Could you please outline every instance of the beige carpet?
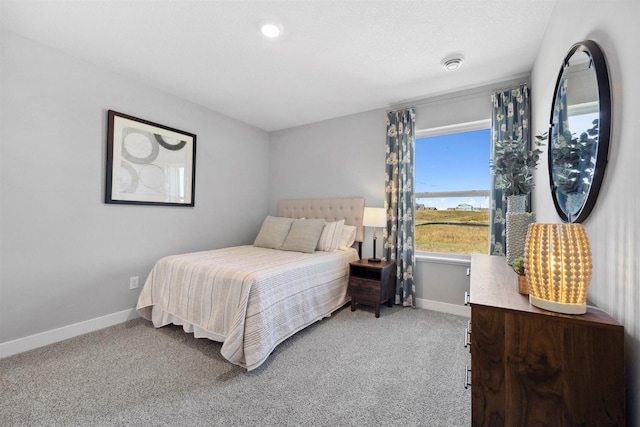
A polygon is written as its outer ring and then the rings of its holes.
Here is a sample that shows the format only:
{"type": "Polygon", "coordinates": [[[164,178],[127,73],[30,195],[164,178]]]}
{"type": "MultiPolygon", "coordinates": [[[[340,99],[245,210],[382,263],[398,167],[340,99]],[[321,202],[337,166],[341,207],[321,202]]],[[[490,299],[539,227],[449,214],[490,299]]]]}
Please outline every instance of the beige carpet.
{"type": "Polygon", "coordinates": [[[313,325],[278,346],[267,361],[255,371],[249,372],[224,360],[219,353],[221,344],[194,337],[175,325],[155,330],[147,320],[139,319],[5,359],[0,360],[0,426],[250,426],[470,426],[470,391],[463,388],[464,367],[470,356],[462,344],[466,318],[419,309],[382,307],[380,318],[375,319],[372,308],[363,307],[352,313],[347,305],[332,316],[313,325]]]}

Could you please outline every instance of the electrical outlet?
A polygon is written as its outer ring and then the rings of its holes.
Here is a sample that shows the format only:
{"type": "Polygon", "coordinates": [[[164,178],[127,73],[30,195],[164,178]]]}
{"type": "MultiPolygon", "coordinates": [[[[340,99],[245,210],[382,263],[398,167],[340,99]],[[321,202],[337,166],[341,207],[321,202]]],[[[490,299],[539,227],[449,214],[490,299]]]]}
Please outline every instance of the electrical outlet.
{"type": "Polygon", "coordinates": [[[130,281],[129,286],[130,289],[137,289],[139,285],[139,277],[137,276],[133,277],[130,277],[130,281]]]}

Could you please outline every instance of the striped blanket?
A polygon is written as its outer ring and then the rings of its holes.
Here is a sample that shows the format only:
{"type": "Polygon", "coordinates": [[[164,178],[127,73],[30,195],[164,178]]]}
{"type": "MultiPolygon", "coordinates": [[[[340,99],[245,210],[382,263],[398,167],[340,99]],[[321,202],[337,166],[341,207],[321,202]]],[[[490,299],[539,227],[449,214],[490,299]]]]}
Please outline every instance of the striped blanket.
{"type": "Polygon", "coordinates": [[[260,366],[278,344],[305,327],[329,315],[347,302],[348,263],[359,259],[355,250],[307,254],[248,246],[234,247],[165,257],[158,261],[149,275],[141,292],[137,305],[138,312],[145,318],[152,321],[156,328],[172,323],[182,325],[185,331],[223,343],[221,353],[228,361],[251,370],[260,366]]]}

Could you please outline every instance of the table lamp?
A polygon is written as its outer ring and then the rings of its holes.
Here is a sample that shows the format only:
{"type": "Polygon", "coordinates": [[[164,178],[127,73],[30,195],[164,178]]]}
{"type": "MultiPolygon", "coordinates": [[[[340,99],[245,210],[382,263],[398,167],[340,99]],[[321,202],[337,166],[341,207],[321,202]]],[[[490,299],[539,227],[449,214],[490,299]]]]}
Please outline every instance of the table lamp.
{"type": "Polygon", "coordinates": [[[579,223],[565,224],[543,224],[535,223],[529,225],[525,246],[525,272],[529,287],[530,303],[539,308],[565,314],[584,314],[586,310],[586,298],[592,274],[592,267],[590,247],[584,227],[579,223]]]}
{"type": "Polygon", "coordinates": [[[382,227],[386,226],[386,210],[383,208],[364,207],[363,226],[372,227],[374,228],[373,233],[373,258],[367,259],[371,262],[381,262],[382,259],[376,258],[376,242],[377,238],[376,231],[376,227],[382,227]]]}

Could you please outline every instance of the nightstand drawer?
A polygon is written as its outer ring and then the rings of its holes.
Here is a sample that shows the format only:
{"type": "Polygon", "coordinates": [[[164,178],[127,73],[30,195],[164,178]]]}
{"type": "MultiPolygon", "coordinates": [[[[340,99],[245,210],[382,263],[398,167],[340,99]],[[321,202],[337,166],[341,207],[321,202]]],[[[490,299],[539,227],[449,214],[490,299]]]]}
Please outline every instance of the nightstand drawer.
{"type": "Polygon", "coordinates": [[[381,283],[378,281],[369,280],[356,277],[351,277],[349,284],[349,296],[356,296],[362,299],[375,301],[383,299],[381,283]]]}

